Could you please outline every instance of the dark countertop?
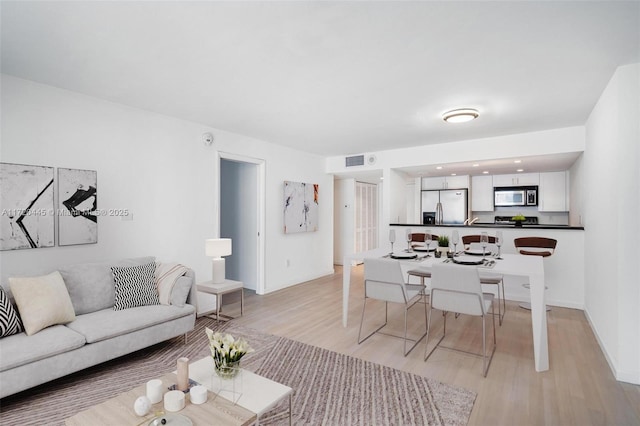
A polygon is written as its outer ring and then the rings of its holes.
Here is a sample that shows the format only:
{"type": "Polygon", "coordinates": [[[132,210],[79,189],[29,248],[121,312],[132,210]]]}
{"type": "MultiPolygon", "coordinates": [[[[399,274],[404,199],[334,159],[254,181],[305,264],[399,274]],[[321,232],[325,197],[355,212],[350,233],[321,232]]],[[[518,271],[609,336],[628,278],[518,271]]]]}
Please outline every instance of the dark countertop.
{"type": "Polygon", "coordinates": [[[502,229],[528,229],[543,230],[547,229],[568,230],[584,230],[584,227],[580,226],[556,225],[546,225],[542,224],[538,225],[524,225],[521,227],[515,227],[514,225],[504,224],[482,223],[475,223],[471,225],[436,225],[414,224],[409,224],[391,223],[390,226],[424,227],[443,228],[479,228],[502,229]]]}

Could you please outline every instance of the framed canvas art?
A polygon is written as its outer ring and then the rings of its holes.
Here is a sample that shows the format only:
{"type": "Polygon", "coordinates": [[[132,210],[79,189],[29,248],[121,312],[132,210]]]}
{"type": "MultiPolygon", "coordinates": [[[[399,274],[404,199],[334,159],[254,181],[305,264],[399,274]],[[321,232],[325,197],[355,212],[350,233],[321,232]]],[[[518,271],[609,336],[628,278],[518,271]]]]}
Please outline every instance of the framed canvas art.
{"type": "Polygon", "coordinates": [[[0,163],[0,250],[13,250],[46,247],[53,247],[55,243],[54,228],[55,219],[54,202],[54,168],[50,167],[5,163],[0,163]]]}
{"type": "Polygon", "coordinates": [[[98,237],[97,192],[97,172],[89,170],[58,168],[58,210],[59,214],[58,223],[58,242],[59,246],[97,243],[98,237]]]}
{"type": "Polygon", "coordinates": [[[284,233],[316,232],[318,229],[319,184],[284,181],[284,233]]]}

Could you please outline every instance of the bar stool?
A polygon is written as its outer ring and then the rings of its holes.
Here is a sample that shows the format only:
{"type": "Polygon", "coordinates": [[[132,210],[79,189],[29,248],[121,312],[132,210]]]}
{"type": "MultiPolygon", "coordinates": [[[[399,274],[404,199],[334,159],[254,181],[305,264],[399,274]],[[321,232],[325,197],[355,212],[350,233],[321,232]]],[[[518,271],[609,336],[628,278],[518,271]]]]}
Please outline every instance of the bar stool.
{"type": "MultiPolygon", "coordinates": [[[[540,256],[544,258],[551,256],[555,251],[557,240],[544,237],[522,237],[514,239],[514,244],[520,255],[540,256]]],[[[518,305],[522,308],[530,310],[531,308],[531,304],[527,302],[518,305]]],[[[523,287],[530,288],[530,284],[523,284],[523,287]]],[[[551,311],[551,308],[547,306],[547,311],[551,311]]],[[[548,287],[544,286],[546,290],[548,287]]]]}

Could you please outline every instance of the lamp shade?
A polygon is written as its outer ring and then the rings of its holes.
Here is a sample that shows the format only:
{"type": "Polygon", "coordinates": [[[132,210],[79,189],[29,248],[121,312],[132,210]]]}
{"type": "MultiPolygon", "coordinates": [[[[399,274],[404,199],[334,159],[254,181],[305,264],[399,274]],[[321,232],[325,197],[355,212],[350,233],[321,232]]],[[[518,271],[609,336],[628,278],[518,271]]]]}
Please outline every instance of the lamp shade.
{"type": "Polygon", "coordinates": [[[219,239],[207,239],[205,247],[206,256],[218,258],[224,256],[228,256],[232,254],[232,240],[228,238],[223,238],[219,239]]]}

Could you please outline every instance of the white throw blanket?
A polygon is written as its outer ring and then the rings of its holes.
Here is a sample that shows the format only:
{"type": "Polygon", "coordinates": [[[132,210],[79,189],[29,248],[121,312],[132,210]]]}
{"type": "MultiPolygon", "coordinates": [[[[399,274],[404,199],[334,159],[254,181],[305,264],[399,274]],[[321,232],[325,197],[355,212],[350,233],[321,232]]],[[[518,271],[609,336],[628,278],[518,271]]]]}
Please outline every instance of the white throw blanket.
{"type": "Polygon", "coordinates": [[[188,272],[188,268],[183,265],[176,263],[160,263],[156,262],[155,280],[159,295],[159,300],[161,304],[167,305],[171,305],[171,293],[176,282],[179,277],[183,276],[188,272]]]}

